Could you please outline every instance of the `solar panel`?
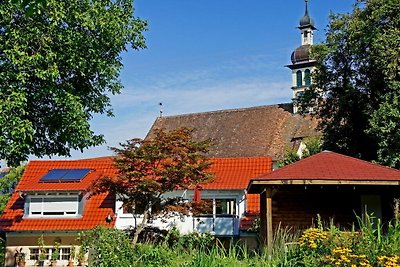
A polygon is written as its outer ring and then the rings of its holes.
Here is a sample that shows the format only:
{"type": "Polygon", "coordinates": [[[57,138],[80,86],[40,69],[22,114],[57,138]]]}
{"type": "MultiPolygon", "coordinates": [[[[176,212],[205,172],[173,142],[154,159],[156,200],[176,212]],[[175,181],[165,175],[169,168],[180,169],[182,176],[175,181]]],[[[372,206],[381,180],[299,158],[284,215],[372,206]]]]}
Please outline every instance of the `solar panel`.
{"type": "Polygon", "coordinates": [[[40,182],[78,182],[82,180],[90,171],[90,169],[54,169],[52,170],[51,170],[45,175],[40,179],[40,182]]]}
{"type": "Polygon", "coordinates": [[[79,181],[85,177],[90,171],[90,169],[70,169],[61,179],[61,181],[79,181]]]}
{"type": "Polygon", "coordinates": [[[68,172],[68,169],[55,169],[51,170],[44,176],[39,180],[42,182],[51,182],[60,181],[63,176],[68,172]]]}

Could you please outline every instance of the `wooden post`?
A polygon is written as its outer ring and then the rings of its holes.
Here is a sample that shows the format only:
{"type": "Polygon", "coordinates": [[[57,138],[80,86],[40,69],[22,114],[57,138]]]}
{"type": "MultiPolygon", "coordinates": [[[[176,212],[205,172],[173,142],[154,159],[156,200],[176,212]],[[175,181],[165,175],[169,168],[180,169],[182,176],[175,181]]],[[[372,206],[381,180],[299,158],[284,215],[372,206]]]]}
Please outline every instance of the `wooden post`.
{"type": "Polygon", "coordinates": [[[268,254],[271,255],[272,251],[273,234],[272,219],[272,190],[271,188],[267,188],[266,193],[266,235],[268,254]]]}
{"type": "Polygon", "coordinates": [[[266,238],[267,232],[266,227],[267,223],[266,218],[267,220],[266,209],[266,191],[264,190],[260,195],[260,238],[261,244],[263,247],[267,244],[267,240],[266,238]]]}

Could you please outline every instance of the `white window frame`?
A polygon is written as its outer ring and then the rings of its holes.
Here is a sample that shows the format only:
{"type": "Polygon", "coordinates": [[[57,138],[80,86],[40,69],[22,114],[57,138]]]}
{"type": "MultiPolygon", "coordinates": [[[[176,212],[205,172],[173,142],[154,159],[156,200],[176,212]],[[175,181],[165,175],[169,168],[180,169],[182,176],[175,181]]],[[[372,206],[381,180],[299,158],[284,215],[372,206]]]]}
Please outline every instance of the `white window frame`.
{"type": "MultiPolygon", "coordinates": [[[[59,258],[56,260],[65,260],[66,261],[70,259],[71,254],[71,248],[66,246],[61,246],[59,249],[59,258]],[[68,253],[65,252],[68,251],[68,253]]],[[[40,248],[38,247],[29,247],[29,255],[26,256],[28,256],[27,259],[37,261],[39,258],[40,252],[40,248]],[[38,251],[32,254],[32,250],[38,251]]],[[[46,252],[45,254],[46,256],[45,260],[47,260],[51,259],[51,256],[53,252],[53,247],[46,246],[44,249],[46,252]]]]}
{"type": "Polygon", "coordinates": [[[62,218],[68,217],[73,218],[80,217],[81,210],[80,205],[82,205],[80,195],[75,193],[76,194],[44,194],[30,195],[26,197],[24,217],[35,218],[47,218],[51,217],[62,218]],[[64,203],[60,201],[58,203],[57,200],[64,200],[64,203]],[[48,202],[49,199],[53,200],[53,202],[48,202]],[[50,206],[54,203],[53,207],[50,206]]]}

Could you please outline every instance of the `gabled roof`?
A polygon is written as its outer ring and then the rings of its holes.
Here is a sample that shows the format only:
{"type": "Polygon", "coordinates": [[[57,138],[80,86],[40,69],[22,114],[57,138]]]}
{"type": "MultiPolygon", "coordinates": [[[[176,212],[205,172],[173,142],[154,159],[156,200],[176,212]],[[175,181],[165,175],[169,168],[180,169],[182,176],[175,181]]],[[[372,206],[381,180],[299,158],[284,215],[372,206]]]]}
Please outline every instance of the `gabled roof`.
{"type": "Polygon", "coordinates": [[[99,158],[78,160],[36,160],[30,161],[19,184],[16,188],[16,191],[52,191],[65,190],[67,189],[72,191],[75,190],[79,191],[87,189],[92,181],[102,176],[113,175],[117,172],[113,163],[112,157],[103,157],[99,158]],[[45,183],[39,181],[49,170],[58,169],[82,169],[87,168],[91,169],[90,173],[83,179],[79,182],[69,182],[45,183]]]}
{"type": "Polygon", "coordinates": [[[400,185],[400,171],[398,170],[376,164],[358,159],[333,152],[328,151],[324,151],[286,166],[269,173],[257,177],[252,179],[248,188],[249,192],[256,192],[257,185],[280,184],[363,184],[367,185],[376,184],[381,184],[400,185]]]}
{"type": "Polygon", "coordinates": [[[68,230],[83,230],[90,229],[98,225],[113,226],[115,222],[106,223],[105,219],[108,214],[114,216],[115,198],[108,194],[102,194],[94,196],[87,200],[83,213],[81,218],[23,218],[24,212],[24,200],[19,194],[25,192],[50,191],[86,191],[92,181],[104,175],[111,175],[115,174],[115,168],[111,157],[108,158],[103,158],[83,160],[69,160],[33,161],[29,162],[25,171],[16,189],[8,203],[3,214],[0,218],[0,229],[6,231],[25,231],[68,230]],[[80,182],[43,183],[39,182],[40,178],[50,170],[55,169],[65,169],[67,168],[90,168],[92,171],[80,182]]]}
{"type": "MultiPolygon", "coordinates": [[[[17,187],[15,192],[8,203],[4,212],[0,218],[0,229],[7,231],[23,231],[70,230],[81,230],[90,229],[98,225],[113,226],[115,221],[109,224],[105,222],[105,218],[109,213],[112,217],[115,213],[115,197],[105,194],[96,195],[88,199],[83,211],[82,218],[23,218],[24,212],[24,199],[19,195],[25,193],[29,194],[40,191],[54,192],[65,191],[86,191],[93,180],[106,175],[116,175],[117,170],[111,157],[82,160],[62,160],[40,161],[36,160],[29,163],[17,187]],[[79,169],[82,168],[90,168],[91,172],[80,182],[40,182],[40,178],[50,170],[55,169],[79,169]]],[[[211,158],[214,163],[210,168],[209,171],[215,174],[215,180],[210,183],[202,185],[203,190],[244,190],[251,178],[270,171],[272,167],[272,161],[270,157],[256,157],[252,158],[211,158]]]]}
{"type": "Polygon", "coordinates": [[[239,109],[235,109],[215,111],[173,116],[168,116],[157,118],[149,132],[147,137],[151,137],[155,129],[163,128],[169,131],[180,127],[195,128],[194,137],[197,140],[211,139],[213,143],[210,154],[211,157],[251,157],[270,156],[275,160],[283,158],[285,147],[291,146],[291,141],[295,138],[299,138],[317,135],[316,127],[318,121],[292,113],[292,104],[280,104],[276,105],[263,106],[239,109]]]}

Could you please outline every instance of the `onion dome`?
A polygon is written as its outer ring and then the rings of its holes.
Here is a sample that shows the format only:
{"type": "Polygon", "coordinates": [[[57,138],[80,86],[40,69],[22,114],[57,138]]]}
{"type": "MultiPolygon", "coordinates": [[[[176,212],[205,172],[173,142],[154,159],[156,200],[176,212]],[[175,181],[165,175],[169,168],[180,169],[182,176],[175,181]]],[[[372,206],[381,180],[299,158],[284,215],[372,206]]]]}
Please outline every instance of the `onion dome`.
{"type": "Polygon", "coordinates": [[[308,11],[308,0],[305,0],[306,6],[305,13],[304,15],[300,20],[299,26],[300,28],[309,27],[315,28],[313,19],[309,16],[308,11]]]}
{"type": "Polygon", "coordinates": [[[308,45],[303,45],[299,47],[294,50],[291,56],[291,60],[293,64],[299,63],[302,62],[306,62],[310,60],[310,48],[311,46],[307,44],[308,45]]]}

